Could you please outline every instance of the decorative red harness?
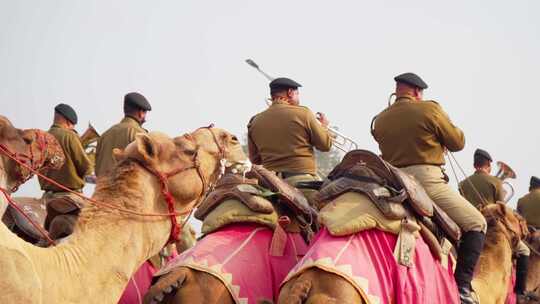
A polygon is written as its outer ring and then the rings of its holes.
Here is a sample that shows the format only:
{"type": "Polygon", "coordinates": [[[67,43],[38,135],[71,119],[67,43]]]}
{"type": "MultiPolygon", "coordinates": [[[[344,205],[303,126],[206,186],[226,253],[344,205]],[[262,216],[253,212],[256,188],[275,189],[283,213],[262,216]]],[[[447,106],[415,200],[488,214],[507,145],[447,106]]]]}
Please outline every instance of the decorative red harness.
{"type": "MultiPolygon", "coordinates": [[[[163,173],[145,165],[144,163],[138,162],[137,163],[155,176],[156,176],[159,181],[162,194],[167,204],[168,210],[170,214],[171,226],[171,232],[167,244],[175,242],[179,240],[181,231],[184,226],[187,222],[194,208],[198,206],[204,197],[205,194],[210,187],[201,170],[198,158],[200,147],[197,145],[196,151],[193,157],[193,165],[185,168],[180,168],[168,173],[163,173]],[[177,222],[175,210],[175,201],[169,189],[167,181],[170,178],[185,171],[192,169],[196,169],[203,186],[202,191],[194,205],[189,209],[189,214],[181,225],[177,222]]],[[[212,130],[213,124],[209,126],[201,128],[199,129],[206,129],[211,133],[219,152],[218,159],[218,163],[221,163],[225,156],[225,150],[220,144],[215,134],[212,130]]],[[[194,140],[190,133],[183,136],[193,141],[194,140]]]]}
{"type": "Polygon", "coordinates": [[[35,140],[40,157],[39,159],[36,159],[34,152],[34,144],[29,144],[28,153],[19,153],[11,152],[8,147],[0,143],[0,152],[1,152],[20,164],[22,163],[27,166],[18,166],[19,170],[17,172],[16,183],[9,192],[15,192],[18,188],[21,185],[30,179],[35,171],[39,170],[44,164],[46,160],[49,143],[44,131],[38,130],[33,130],[35,135],[35,140]]]}

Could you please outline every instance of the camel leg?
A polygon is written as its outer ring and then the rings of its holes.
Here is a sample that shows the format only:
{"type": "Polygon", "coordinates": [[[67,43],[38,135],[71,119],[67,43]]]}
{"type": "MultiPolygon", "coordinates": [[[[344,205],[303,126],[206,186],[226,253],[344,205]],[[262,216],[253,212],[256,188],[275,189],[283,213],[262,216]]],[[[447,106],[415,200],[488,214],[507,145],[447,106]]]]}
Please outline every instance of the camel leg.
{"type": "Polygon", "coordinates": [[[311,268],[299,276],[285,284],[281,289],[278,301],[279,304],[343,304],[350,304],[365,303],[360,295],[354,287],[341,277],[337,275],[323,271],[317,268],[311,268]]]}
{"type": "Polygon", "coordinates": [[[227,289],[218,279],[211,275],[204,272],[197,271],[184,267],[180,267],[159,279],[157,283],[152,286],[144,298],[144,303],[147,304],[161,303],[174,304],[188,303],[193,304],[234,304],[234,301],[227,289]]]}

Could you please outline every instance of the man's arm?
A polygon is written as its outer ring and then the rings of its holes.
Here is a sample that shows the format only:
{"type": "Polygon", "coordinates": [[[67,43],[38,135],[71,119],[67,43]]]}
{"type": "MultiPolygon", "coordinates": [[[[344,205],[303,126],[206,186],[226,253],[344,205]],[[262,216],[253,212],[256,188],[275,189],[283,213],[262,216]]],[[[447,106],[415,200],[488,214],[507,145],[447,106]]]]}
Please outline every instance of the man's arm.
{"type": "MultiPolygon", "coordinates": [[[[331,150],[332,144],[332,138],[327,128],[320,123],[312,112],[308,110],[307,114],[306,125],[311,144],[317,149],[323,152],[327,152],[331,150]]],[[[327,118],[323,117],[325,120],[327,118]]]]}
{"type": "Polygon", "coordinates": [[[257,147],[253,141],[250,133],[248,129],[248,152],[250,161],[255,164],[260,165],[262,161],[262,159],[260,155],[257,147]]]}
{"type": "Polygon", "coordinates": [[[68,136],[68,150],[76,170],[79,177],[84,178],[84,176],[91,174],[93,170],[93,166],[90,160],[87,156],[81,143],[79,138],[73,133],[68,136]]]}
{"type": "Polygon", "coordinates": [[[452,123],[448,115],[444,112],[440,106],[437,106],[438,110],[435,115],[436,123],[436,134],[438,138],[442,145],[446,147],[449,151],[454,152],[459,151],[463,149],[465,145],[465,139],[463,131],[461,130],[452,123]]]}

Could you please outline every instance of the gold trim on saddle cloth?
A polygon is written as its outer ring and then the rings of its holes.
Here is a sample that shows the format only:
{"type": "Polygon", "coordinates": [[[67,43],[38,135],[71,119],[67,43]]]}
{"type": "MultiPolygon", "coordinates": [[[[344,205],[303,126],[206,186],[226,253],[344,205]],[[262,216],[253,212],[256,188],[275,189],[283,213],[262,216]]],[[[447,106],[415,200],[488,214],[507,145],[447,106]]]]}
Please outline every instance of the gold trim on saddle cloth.
{"type": "MultiPolygon", "coordinates": [[[[166,269],[162,272],[158,272],[153,276],[160,276],[168,273],[173,269],[180,266],[189,268],[210,274],[214,276],[221,281],[228,290],[236,304],[248,304],[248,298],[240,298],[240,286],[234,285],[232,281],[234,275],[223,271],[223,266],[226,264],[247,245],[257,232],[268,229],[265,227],[260,227],[253,230],[237,249],[232,252],[222,263],[209,266],[207,260],[195,261],[192,256],[188,258],[180,263],[176,264],[174,268],[170,269],[166,269]]],[[[191,249],[196,248],[196,246],[187,250],[184,254],[188,253],[191,249]]]]}
{"type": "MultiPolygon", "coordinates": [[[[352,266],[347,264],[343,265],[336,265],[336,261],[329,257],[316,260],[307,259],[297,271],[293,273],[289,273],[283,282],[282,285],[291,279],[300,275],[305,271],[313,267],[319,268],[326,272],[332,273],[337,275],[348,281],[352,285],[356,288],[362,298],[366,303],[373,304],[378,304],[382,303],[380,297],[367,293],[369,285],[369,279],[362,277],[353,275],[352,270],[352,266]]],[[[337,260],[350,244],[354,235],[350,235],[346,245],[340,250],[340,254],[336,256],[337,260]]]]}

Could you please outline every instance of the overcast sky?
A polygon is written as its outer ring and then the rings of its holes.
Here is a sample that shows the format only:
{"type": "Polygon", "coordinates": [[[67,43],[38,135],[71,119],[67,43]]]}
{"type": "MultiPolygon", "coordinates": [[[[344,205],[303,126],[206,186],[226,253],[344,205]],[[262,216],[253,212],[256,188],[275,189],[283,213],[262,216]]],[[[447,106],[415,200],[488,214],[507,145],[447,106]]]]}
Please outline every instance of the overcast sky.
{"type": "MultiPolygon", "coordinates": [[[[488,150],[496,160],[506,161],[517,171],[518,179],[512,181],[518,191],[511,204],[527,192],[530,175],[540,175],[538,130],[539,126],[538,86],[540,66],[540,2],[535,1],[175,1],[5,1],[0,2],[0,111],[18,127],[47,129],[52,122],[53,107],[60,102],[71,104],[79,114],[78,130],[82,132],[90,121],[101,133],[122,118],[122,99],[125,92],[140,91],[150,100],[154,110],[149,113],[146,128],[166,132],[173,137],[212,122],[242,137],[250,117],[265,108],[264,100],[268,95],[267,81],[243,61],[251,57],[268,73],[274,76],[289,76],[302,84],[301,101],[313,110],[325,112],[333,124],[357,141],[360,147],[379,152],[369,132],[370,119],[383,109],[394,86],[393,76],[405,72],[416,72],[430,85],[424,96],[439,102],[457,125],[464,130],[467,143],[465,149],[455,155],[468,172],[472,173],[472,153],[478,147],[488,150]]],[[[21,188],[19,195],[40,195],[36,180],[21,188]]]]}

